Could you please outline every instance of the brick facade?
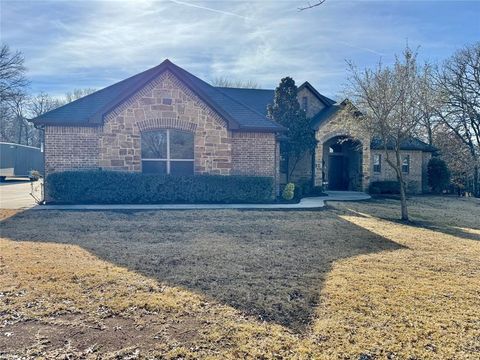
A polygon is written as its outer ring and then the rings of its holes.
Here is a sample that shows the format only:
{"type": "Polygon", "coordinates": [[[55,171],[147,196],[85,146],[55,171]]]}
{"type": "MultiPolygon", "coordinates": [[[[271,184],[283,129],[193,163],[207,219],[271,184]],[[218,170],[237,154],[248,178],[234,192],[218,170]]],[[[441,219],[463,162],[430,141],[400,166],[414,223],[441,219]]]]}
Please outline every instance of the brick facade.
{"type": "Polygon", "coordinates": [[[45,126],[45,142],[44,146],[45,166],[45,176],[56,171],[62,171],[80,169],[98,169],[99,165],[98,159],[99,153],[98,139],[102,129],[98,127],[75,127],[53,126],[45,126]]]}
{"type": "Polygon", "coordinates": [[[271,133],[234,132],[232,135],[232,150],[233,174],[269,176],[276,177],[276,174],[279,160],[276,153],[276,139],[275,134],[271,133]]]}
{"type": "Polygon", "coordinates": [[[45,150],[46,174],[58,171],[78,169],[98,169],[142,172],[141,149],[141,135],[143,131],[162,129],[177,129],[194,133],[194,174],[209,174],[228,175],[233,174],[271,176],[278,179],[278,151],[275,133],[235,132],[228,130],[226,122],[171,73],[165,72],[131,98],[114,109],[105,118],[104,125],[95,127],[78,127],[46,126],[45,131],[45,150]]]}

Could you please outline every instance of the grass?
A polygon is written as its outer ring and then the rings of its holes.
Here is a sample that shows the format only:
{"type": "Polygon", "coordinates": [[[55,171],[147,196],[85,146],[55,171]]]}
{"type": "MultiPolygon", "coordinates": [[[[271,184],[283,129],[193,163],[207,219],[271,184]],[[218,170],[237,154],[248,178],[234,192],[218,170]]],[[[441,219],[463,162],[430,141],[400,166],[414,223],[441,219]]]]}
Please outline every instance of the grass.
{"type": "Polygon", "coordinates": [[[0,226],[0,358],[24,354],[31,357],[94,357],[235,358],[321,358],[329,359],[408,358],[477,359],[480,355],[480,229],[477,216],[480,206],[477,200],[418,196],[411,201],[412,224],[397,223],[398,201],[385,199],[368,202],[331,203],[329,210],[313,212],[193,211],[171,212],[44,212],[4,213],[5,219],[0,226]]]}

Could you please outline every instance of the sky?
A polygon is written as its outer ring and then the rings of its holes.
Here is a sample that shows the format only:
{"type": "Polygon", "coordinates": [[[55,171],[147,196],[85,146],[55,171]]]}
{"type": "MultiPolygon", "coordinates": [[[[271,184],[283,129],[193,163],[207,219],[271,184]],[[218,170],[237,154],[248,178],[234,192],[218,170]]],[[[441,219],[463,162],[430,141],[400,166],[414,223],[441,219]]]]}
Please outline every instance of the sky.
{"type": "Polygon", "coordinates": [[[220,77],[236,80],[253,80],[262,88],[275,88],[282,77],[292,76],[298,85],[307,80],[324,95],[340,100],[347,83],[348,72],[346,61],[351,61],[361,68],[376,66],[380,60],[389,65],[408,43],[413,48],[419,47],[419,56],[422,61],[441,62],[457,49],[480,40],[480,1],[413,1],[326,0],[322,5],[306,11],[299,11],[309,0],[286,1],[280,0],[235,1],[153,0],[112,0],[108,1],[68,0],[44,1],[0,0],[1,42],[24,54],[31,93],[46,92],[56,97],[76,88],[102,88],[159,64],[166,58],[208,82],[220,77]]]}

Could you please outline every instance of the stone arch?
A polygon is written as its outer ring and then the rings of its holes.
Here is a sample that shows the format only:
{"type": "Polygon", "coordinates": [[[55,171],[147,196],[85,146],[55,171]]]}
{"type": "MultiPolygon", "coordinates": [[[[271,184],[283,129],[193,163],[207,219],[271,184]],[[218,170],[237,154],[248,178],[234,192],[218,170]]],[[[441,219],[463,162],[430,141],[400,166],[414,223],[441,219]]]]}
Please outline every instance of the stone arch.
{"type": "Polygon", "coordinates": [[[370,169],[370,148],[368,139],[364,139],[353,135],[345,130],[339,129],[334,129],[324,133],[317,132],[317,142],[318,140],[315,156],[315,160],[316,164],[315,169],[315,185],[325,185],[328,189],[328,180],[329,176],[327,163],[330,159],[326,147],[332,139],[339,138],[344,138],[351,139],[352,142],[358,142],[359,144],[357,150],[361,158],[358,160],[356,159],[352,161],[359,161],[358,166],[359,171],[358,175],[359,179],[354,181],[356,185],[353,186],[354,190],[364,190],[368,188],[370,169]]]}
{"type": "Polygon", "coordinates": [[[155,130],[160,129],[173,129],[196,133],[197,124],[191,122],[185,121],[175,118],[152,118],[146,120],[137,122],[137,125],[140,132],[155,130]]]}

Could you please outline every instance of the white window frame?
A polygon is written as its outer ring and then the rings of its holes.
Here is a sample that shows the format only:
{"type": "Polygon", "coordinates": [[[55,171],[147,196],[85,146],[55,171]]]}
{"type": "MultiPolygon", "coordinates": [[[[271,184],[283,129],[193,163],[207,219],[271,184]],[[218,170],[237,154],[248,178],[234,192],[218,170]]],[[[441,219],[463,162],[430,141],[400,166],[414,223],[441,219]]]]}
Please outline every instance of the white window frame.
{"type": "Polygon", "coordinates": [[[373,165],[373,169],[374,173],[381,173],[382,163],[382,158],[381,154],[374,154],[373,165]],[[378,164],[376,164],[376,158],[378,158],[378,164]],[[376,166],[378,167],[378,170],[375,170],[376,166]]]}
{"type": "Polygon", "coordinates": [[[406,156],[405,154],[402,160],[402,172],[406,174],[409,174],[410,172],[410,156],[408,153],[406,156]],[[406,171],[404,171],[404,166],[406,166],[406,171]],[[406,165],[404,165],[404,163],[406,160],[406,165]]]}
{"type": "MultiPolygon", "coordinates": [[[[166,162],[166,174],[170,175],[171,171],[171,163],[172,161],[185,162],[193,162],[193,166],[194,164],[194,158],[190,159],[179,159],[171,158],[170,153],[170,130],[182,131],[183,130],[171,129],[158,129],[156,130],[151,130],[153,131],[157,131],[166,130],[167,138],[167,157],[165,158],[149,158],[147,159],[141,158],[141,162],[146,161],[156,161],[160,162],[161,161],[166,162]]],[[[184,131],[182,132],[186,132],[188,131],[184,131]]],[[[194,150],[195,152],[195,148],[194,146],[194,150]]]]}

